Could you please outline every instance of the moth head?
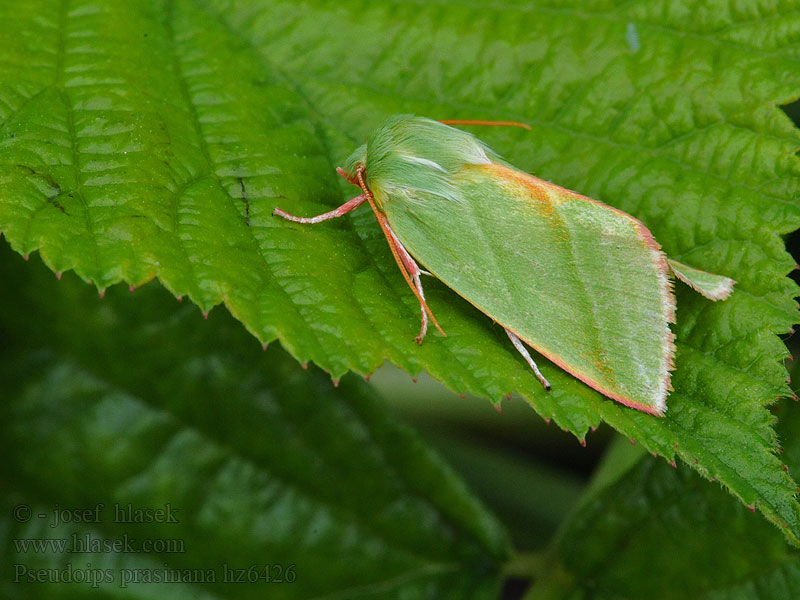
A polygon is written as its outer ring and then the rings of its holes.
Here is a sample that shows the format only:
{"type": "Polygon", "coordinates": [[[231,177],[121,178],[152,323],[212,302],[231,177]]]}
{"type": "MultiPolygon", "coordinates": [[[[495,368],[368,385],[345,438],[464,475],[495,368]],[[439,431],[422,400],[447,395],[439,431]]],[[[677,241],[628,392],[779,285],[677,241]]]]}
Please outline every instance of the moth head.
{"type": "Polygon", "coordinates": [[[366,184],[380,208],[390,197],[413,203],[418,202],[423,195],[434,196],[457,202],[463,201],[453,178],[464,166],[488,164],[503,160],[479,140],[471,134],[436,121],[411,115],[397,115],[390,118],[370,136],[368,142],[357,149],[348,157],[340,171],[351,183],[358,184],[357,175],[360,168],[366,184]]]}
{"type": "Polygon", "coordinates": [[[365,174],[367,183],[379,206],[392,199],[409,203],[422,202],[424,197],[437,197],[456,202],[463,201],[455,178],[465,166],[488,164],[500,158],[471,134],[436,121],[411,115],[398,115],[390,118],[371,135],[366,148],[365,174]]]}
{"type": "Polygon", "coordinates": [[[364,144],[358,148],[347,158],[342,167],[343,174],[348,180],[352,181],[356,180],[359,167],[365,167],[367,160],[367,144],[364,144]]]}

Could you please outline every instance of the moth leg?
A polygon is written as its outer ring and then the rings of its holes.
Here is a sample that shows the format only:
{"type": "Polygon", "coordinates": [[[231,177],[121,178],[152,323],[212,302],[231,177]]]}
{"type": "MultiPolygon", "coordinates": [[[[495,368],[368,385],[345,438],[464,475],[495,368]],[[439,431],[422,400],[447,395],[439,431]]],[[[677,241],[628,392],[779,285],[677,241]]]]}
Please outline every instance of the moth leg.
{"type": "Polygon", "coordinates": [[[420,345],[426,335],[429,322],[428,315],[426,311],[425,298],[422,284],[419,275],[423,272],[415,261],[400,242],[387,222],[387,229],[397,250],[399,256],[405,268],[412,280],[420,298],[421,320],[421,328],[419,333],[415,340],[420,345]]]}
{"type": "Polygon", "coordinates": [[[504,329],[512,343],[533,370],[536,376],[547,391],[551,391],[551,386],[545,377],[541,373],[538,367],[521,341],[513,332],[508,329],[504,329]]]}
{"type": "Polygon", "coordinates": [[[426,302],[420,278],[421,270],[415,261],[401,243],[391,228],[385,216],[379,213],[375,213],[383,230],[392,251],[404,276],[417,297],[420,304],[421,316],[421,329],[415,340],[418,344],[421,344],[427,332],[429,321],[429,316],[434,325],[442,334],[446,336],[436,320],[426,302]]]}
{"type": "Polygon", "coordinates": [[[305,224],[315,224],[327,220],[340,217],[356,209],[368,199],[365,193],[355,197],[333,210],[313,217],[299,217],[290,214],[277,207],[273,210],[273,214],[294,222],[305,224]]]}
{"type": "MultiPolygon", "coordinates": [[[[392,253],[404,278],[416,296],[420,304],[422,316],[422,323],[420,332],[414,340],[420,345],[427,332],[428,318],[442,335],[446,337],[445,332],[441,328],[425,300],[423,290],[419,276],[421,271],[416,263],[401,243],[391,228],[385,215],[378,209],[364,180],[364,166],[359,166],[356,172],[356,178],[365,195],[386,238],[392,253]]],[[[346,177],[344,173],[340,174],[346,177]]]]}

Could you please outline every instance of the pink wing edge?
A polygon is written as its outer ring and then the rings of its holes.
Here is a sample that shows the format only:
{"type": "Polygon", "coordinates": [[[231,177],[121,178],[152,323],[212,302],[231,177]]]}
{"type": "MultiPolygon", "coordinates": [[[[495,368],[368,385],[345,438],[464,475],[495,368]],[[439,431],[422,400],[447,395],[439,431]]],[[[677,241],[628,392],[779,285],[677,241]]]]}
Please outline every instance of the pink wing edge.
{"type": "MultiPolygon", "coordinates": [[[[533,188],[538,196],[541,192],[541,186],[555,188],[569,196],[590,202],[614,212],[626,219],[634,225],[640,237],[650,249],[656,253],[659,279],[662,284],[662,314],[665,314],[668,323],[675,323],[675,315],[676,303],[673,290],[673,282],[669,274],[671,270],[667,262],[666,256],[650,231],[642,222],[626,212],[602,202],[560,186],[547,182],[527,173],[502,165],[494,163],[483,167],[501,173],[503,177],[511,177],[527,188],[533,188]]],[[[559,359],[547,349],[532,343],[515,332],[513,333],[540,354],[590,387],[608,397],[634,409],[657,416],[663,416],[665,412],[655,407],[641,403],[606,389],[601,385],[559,359]]],[[[671,374],[675,367],[674,362],[675,348],[674,341],[675,337],[668,325],[663,341],[666,348],[665,364],[661,366],[664,373],[663,385],[666,392],[662,400],[666,405],[666,397],[672,389],[671,384],[671,374]]]]}

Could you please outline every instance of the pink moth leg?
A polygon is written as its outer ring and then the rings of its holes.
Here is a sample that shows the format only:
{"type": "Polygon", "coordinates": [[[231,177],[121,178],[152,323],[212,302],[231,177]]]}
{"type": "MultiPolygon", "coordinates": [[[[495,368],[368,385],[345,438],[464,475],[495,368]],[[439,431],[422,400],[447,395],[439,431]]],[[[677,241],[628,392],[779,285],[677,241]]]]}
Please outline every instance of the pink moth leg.
{"type": "Polygon", "coordinates": [[[541,373],[538,367],[521,341],[513,332],[506,328],[505,330],[512,343],[533,370],[536,376],[547,391],[550,391],[551,387],[548,381],[541,373]]]}
{"type": "MultiPolygon", "coordinates": [[[[422,271],[418,265],[401,243],[387,222],[386,227],[397,249],[401,260],[413,282],[417,290],[422,301],[425,302],[425,298],[423,289],[419,275],[423,273],[430,274],[426,271],[422,271]]],[[[425,309],[425,305],[421,303],[420,307],[421,311],[421,328],[419,333],[415,340],[420,345],[426,335],[429,322],[427,313],[425,309]]]]}
{"type": "MultiPolygon", "coordinates": [[[[377,207],[373,199],[372,194],[363,180],[364,166],[359,166],[356,175],[358,183],[363,190],[390,247],[392,253],[407,283],[414,293],[420,304],[422,316],[422,320],[420,332],[414,340],[420,345],[427,332],[428,318],[442,335],[447,336],[440,326],[426,302],[419,276],[423,272],[400,242],[389,225],[387,217],[377,207]]],[[[350,179],[346,174],[342,173],[342,175],[350,179]]]]}
{"type": "Polygon", "coordinates": [[[313,217],[299,217],[288,213],[277,207],[273,210],[273,214],[293,222],[305,224],[314,224],[327,220],[340,217],[354,210],[366,201],[369,201],[402,274],[420,303],[421,315],[421,329],[415,341],[420,344],[426,335],[430,316],[430,320],[442,335],[446,335],[439,325],[426,303],[420,278],[420,274],[431,274],[421,269],[400,242],[390,227],[386,216],[378,209],[373,200],[372,196],[363,179],[363,166],[358,168],[356,177],[350,177],[342,168],[337,168],[337,172],[350,182],[361,187],[364,193],[355,197],[333,210],[313,217]]]}
{"type": "Polygon", "coordinates": [[[305,224],[315,224],[327,220],[342,216],[356,209],[368,199],[365,193],[357,196],[335,209],[331,211],[309,218],[295,216],[288,213],[277,207],[273,210],[273,214],[294,222],[305,224]]]}

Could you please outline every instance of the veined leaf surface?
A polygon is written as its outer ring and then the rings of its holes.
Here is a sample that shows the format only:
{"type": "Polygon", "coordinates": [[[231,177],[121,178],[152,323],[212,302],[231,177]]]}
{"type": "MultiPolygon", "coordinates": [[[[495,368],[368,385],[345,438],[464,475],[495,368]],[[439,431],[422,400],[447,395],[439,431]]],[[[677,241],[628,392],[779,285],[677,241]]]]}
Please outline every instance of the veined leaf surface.
{"type": "Polygon", "coordinates": [[[496,401],[515,390],[541,414],[580,437],[604,421],[670,461],[679,456],[704,475],[717,478],[747,505],[757,506],[796,542],[800,540],[800,509],[794,497],[796,485],[782,470],[767,404],[788,392],[781,363],[787,352],[775,334],[787,331],[796,317],[795,286],[784,276],[793,266],[779,236],[800,226],[798,132],[777,106],[800,97],[798,1],[737,3],[723,0],[685,6],[667,0],[617,4],[605,1],[484,4],[454,3],[193,0],[0,2],[0,231],[24,255],[37,250],[53,271],[73,270],[102,289],[122,280],[136,286],[156,276],[173,294],[186,295],[205,311],[222,302],[262,343],[278,339],[299,361],[313,361],[337,378],[350,370],[366,375],[387,359],[412,373],[425,369],[458,392],[470,391],[496,401]],[[725,303],[711,303],[678,286],[676,370],[666,418],[658,419],[617,406],[551,365],[542,366],[555,391],[546,395],[497,327],[442,286],[428,285],[429,301],[450,335],[416,347],[417,310],[369,213],[314,228],[289,227],[270,216],[276,203],[295,213],[316,214],[347,199],[333,169],[387,114],[409,111],[435,118],[500,118],[527,121],[534,130],[478,131],[491,146],[520,168],[627,211],[645,222],[670,256],[687,264],[735,278],[738,290],[725,303]]]}

